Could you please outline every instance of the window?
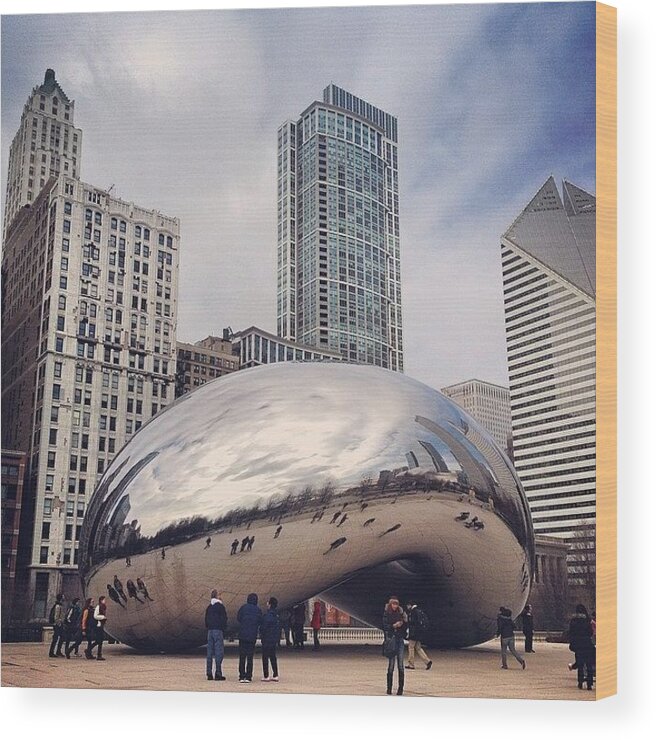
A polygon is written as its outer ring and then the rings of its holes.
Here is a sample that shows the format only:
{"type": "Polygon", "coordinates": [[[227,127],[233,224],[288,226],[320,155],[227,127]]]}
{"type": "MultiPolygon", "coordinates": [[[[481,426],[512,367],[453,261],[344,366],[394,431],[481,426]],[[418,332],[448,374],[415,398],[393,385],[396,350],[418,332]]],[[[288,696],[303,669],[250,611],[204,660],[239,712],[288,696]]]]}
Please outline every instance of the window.
{"type": "Polygon", "coordinates": [[[43,512],[44,516],[50,516],[52,512],[52,498],[45,498],[44,501],[44,505],[43,512]]]}
{"type": "Polygon", "coordinates": [[[54,377],[57,378],[61,378],[62,376],[62,369],[63,363],[57,360],[54,364],[54,377]]]}
{"type": "MultiPolygon", "coordinates": [[[[47,564],[48,562],[48,556],[49,548],[46,546],[42,546],[40,549],[40,553],[39,560],[40,564],[47,564]]],[[[40,575],[42,574],[38,574],[36,575],[40,575]]]]}
{"type": "Polygon", "coordinates": [[[42,524],[41,539],[44,540],[49,540],[50,536],[50,522],[43,522],[42,524]]]}
{"type": "Polygon", "coordinates": [[[55,401],[60,399],[61,391],[61,385],[59,384],[53,384],[52,389],[52,397],[55,401]]]}
{"type": "Polygon", "coordinates": [[[56,457],[56,453],[53,451],[49,451],[47,457],[47,467],[49,468],[53,468],[55,467],[56,457]]]}

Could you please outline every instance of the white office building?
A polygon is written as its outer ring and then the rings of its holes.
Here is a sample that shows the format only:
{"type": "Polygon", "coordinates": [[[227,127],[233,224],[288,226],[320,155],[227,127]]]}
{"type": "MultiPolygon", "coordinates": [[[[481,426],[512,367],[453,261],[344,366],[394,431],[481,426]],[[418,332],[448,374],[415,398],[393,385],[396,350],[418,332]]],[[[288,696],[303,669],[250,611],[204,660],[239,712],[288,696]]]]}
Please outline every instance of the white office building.
{"type": "MultiPolygon", "coordinates": [[[[594,553],[595,494],[596,490],[595,380],[596,368],[595,345],[595,197],[569,182],[564,182],[562,199],[554,180],[551,176],[502,237],[501,245],[508,366],[515,466],[528,497],[536,533],[560,537],[573,544],[579,556],[581,546],[594,553]]],[[[576,582],[576,568],[571,555],[569,560],[570,582],[576,582]]]]}

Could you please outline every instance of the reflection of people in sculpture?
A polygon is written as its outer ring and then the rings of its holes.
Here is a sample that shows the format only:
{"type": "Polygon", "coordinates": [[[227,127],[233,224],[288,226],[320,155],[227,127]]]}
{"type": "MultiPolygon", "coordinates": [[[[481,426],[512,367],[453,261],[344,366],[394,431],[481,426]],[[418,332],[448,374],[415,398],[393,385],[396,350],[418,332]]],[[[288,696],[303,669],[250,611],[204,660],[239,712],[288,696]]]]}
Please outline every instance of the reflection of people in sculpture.
{"type": "Polygon", "coordinates": [[[116,591],[123,600],[127,602],[127,598],[124,592],[123,587],[121,582],[115,574],[113,584],[116,591]]]}
{"type": "Polygon", "coordinates": [[[474,516],[471,520],[465,524],[465,527],[470,528],[474,527],[478,521],[478,517],[474,516]]]}
{"type": "Polygon", "coordinates": [[[471,513],[467,511],[465,512],[461,512],[461,514],[454,519],[457,521],[465,521],[469,518],[470,514],[471,513]]]}
{"type": "Polygon", "coordinates": [[[129,555],[125,557],[126,567],[130,567],[131,565],[131,559],[129,555]]]}
{"type": "Polygon", "coordinates": [[[331,524],[335,523],[342,513],[341,510],[338,510],[333,516],[330,522],[331,524]]]}
{"type": "Polygon", "coordinates": [[[248,544],[249,544],[250,538],[248,537],[244,537],[241,542],[240,552],[243,552],[248,544]]]}
{"type": "Polygon", "coordinates": [[[340,527],[348,518],[348,514],[344,514],[337,525],[337,527],[340,527]]]}
{"type": "Polygon", "coordinates": [[[251,551],[255,540],[255,535],[251,536],[247,543],[247,551],[251,551]]]}
{"type": "Polygon", "coordinates": [[[150,601],[154,601],[153,600],[150,596],[148,591],[143,580],[141,578],[137,578],[137,585],[138,589],[142,592],[145,598],[150,601]]]}
{"type": "Polygon", "coordinates": [[[368,506],[369,505],[365,502],[364,501],[361,505],[360,510],[362,513],[368,506]]]}
{"type": "Polygon", "coordinates": [[[283,525],[279,525],[276,530],[274,535],[274,539],[277,539],[279,536],[283,527],[281,526],[283,525]]]}
{"type": "Polygon", "coordinates": [[[379,535],[381,537],[389,533],[393,532],[397,530],[401,527],[401,523],[397,523],[397,524],[389,528],[379,535]]]}
{"type": "Polygon", "coordinates": [[[211,537],[207,537],[204,549],[209,549],[211,545],[211,537]]]}
{"type": "Polygon", "coordinates": [[[166,553],[165,548],[162,548],[161,553],[161,559],[164,560],[166,556],[166,553]]]}
{"type": "Polygon", "coordinates": [[[232,542],[231,548],[230,555],[234,555],[237,551],[237,549],[239,545],[239,541],[240,540],[236,539],[232,542]]]}
{"type": "Polygon", "coordinates": [[[371,525],[375,520],[375,517],[373,517],[367,520],[363,523],[363,527],[367,527],[371,525]]]}
{"type": "Polygon", "coordinates": [[[126,583],[127,588],[129,596],[136,599],[140,603],[145,603],[138,597],[137,589],[134,583],[131,579],[128,579],[126,583]]]}
{"type": "Polygon", "coordinates": [[[326,551],[323,553],[326,554],[336,549],[340,546],[346,542],[347,538],[345,537],[340,537],[331,543],[330,548],[326,551]]]}
{"type": "Polygon", "coordinates": [[[110,597],[115,603],[119,604],[122,608],[126,608],[122,602],[117,591],[113,587],[113,586],[107,583],[107,590],[110,597]]]}

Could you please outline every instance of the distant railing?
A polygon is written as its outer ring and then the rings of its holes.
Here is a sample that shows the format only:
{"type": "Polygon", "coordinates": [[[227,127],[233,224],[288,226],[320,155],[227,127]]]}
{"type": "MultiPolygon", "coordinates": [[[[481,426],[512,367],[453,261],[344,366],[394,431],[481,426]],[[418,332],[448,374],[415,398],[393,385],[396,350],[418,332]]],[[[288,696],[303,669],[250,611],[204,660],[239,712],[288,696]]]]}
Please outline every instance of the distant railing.
{"type": "MultiPolygon", "coordinates": [[[[382,643],[383,637],[383,630],[372,628],[344,627],[322,627],[319,634],[319,640],[327,642],[348,642],[365,644],[366,643],[382,643]]],[[[313,638],[313,632],[311,628],[305,627],[305,637],[307,642],[311,642],[313,638]]]]}

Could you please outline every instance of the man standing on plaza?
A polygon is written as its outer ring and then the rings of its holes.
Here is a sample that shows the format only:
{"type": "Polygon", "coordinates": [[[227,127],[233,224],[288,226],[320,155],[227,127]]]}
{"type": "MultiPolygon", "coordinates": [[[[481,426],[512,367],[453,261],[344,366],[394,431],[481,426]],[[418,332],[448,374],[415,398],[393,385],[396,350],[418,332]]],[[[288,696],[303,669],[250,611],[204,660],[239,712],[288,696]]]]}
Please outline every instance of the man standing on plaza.
{"type": "Polygon", "coordinates": [[[241,606],[237,615],[237,620],[239,624],[239,683],[251,683],[253,674],[253,657],[259,629],[262,622],[262,610],[257,606],[258,598],[256,593],[250,593],[247,598],[247,603],[241,606]]]}
{"type": "Polygon", "coordinates": [[[408,637],[408,663],[406,668],[413,670],[415,667],[414,663],[415,651],[418,656],[426,665],[426,670],[430,670],[432,663],[423,648],[421,643],[425,641],[428,627],[428,620],[426,614],[413,602],[409,602],[407,606],[409,632],[408,637]]]}
{"type": "Polygon", "coordinates": [[[533,640],[534,626],[532,608],[530,604],[527,604],[521,614],[522,620],[522,629],[525,639],[525,653],[534,653],[533,646],[533,640]]]}
{"type": "Polygon", "coordinates": [[[62,649],[64,642],[64,622],[63,599],[63,594],[57,594],[55,603],[51,609],[49,620],[53,627],[53,634],[49,652],[49,657],[62,657],[62,649]]]}
{"type": "Polygon", "coordinates": [[[207,649],[206,668],[207,680],[223,681],[225,678],[222,673],[222,663],[224,655],[224,634],[227,628],[227,612],[218,595],[218,591],[214,589],[211,593],[211,599],[205,613],[205,625],[207,629],[207,649]],[[213,660],[215,664],[215,674],[212,674],[213,660]]]}

